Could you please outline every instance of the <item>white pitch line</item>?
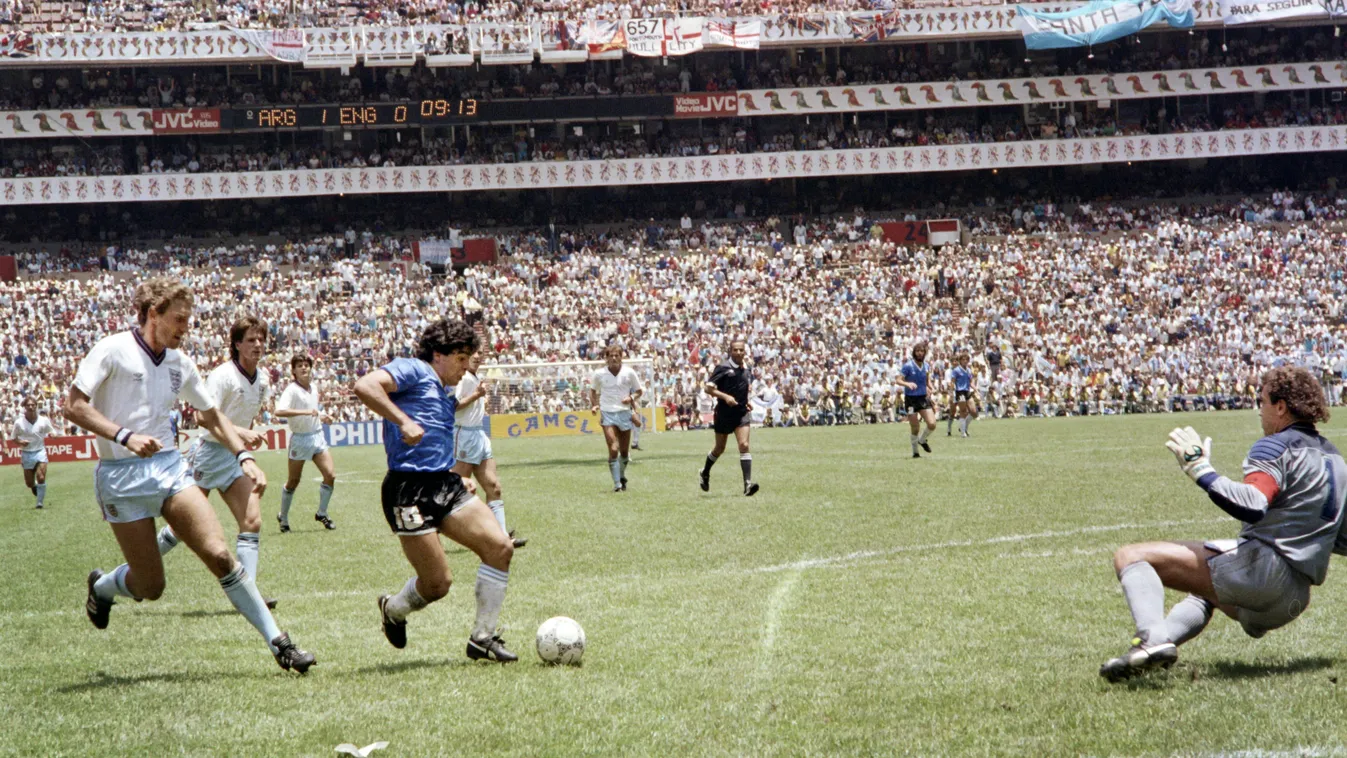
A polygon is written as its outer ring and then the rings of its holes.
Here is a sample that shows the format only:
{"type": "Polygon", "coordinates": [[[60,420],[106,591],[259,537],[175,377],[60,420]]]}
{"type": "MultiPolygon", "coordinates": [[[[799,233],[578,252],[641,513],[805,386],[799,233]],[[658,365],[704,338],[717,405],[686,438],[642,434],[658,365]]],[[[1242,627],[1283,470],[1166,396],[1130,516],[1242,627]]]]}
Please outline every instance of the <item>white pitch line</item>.
{"type": "Polygon", "coordinates": [[[1199,519],[1092,526],[1075,529],[1003,536],[980,540],[963,540],[924,544],[899,546],[882,550],[857,551],[846,555],[815,558],[745,570],[746,574],[773,573],[790,570],[804,570],[852,562],[866,559],[912,552],[925,552],[955,548],[988,546],[1029,541],[1135,529],[1149,529],[1198,524],[1227,523],[1229,519],[1199,519]]]}

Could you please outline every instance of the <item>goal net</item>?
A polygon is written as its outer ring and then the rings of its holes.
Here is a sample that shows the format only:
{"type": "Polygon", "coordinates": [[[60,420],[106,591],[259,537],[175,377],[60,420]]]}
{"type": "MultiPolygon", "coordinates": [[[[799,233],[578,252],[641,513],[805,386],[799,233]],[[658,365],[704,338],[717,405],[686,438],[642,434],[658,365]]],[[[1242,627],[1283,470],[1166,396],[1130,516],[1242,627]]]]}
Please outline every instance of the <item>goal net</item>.
{"type": "MultiPolygon", "coordinates": [[[[480,376],[489,386],[486,402],[487,415],[516,414],[551,414],[590,411],[589,394],[594,373],[605,367],[606,362],[599,361],[482,365],[480,376]]],[[[627,358],[623,363],[635,371],[644,389],[638,408],[647,422],[657,418],[655,410],[662,402],[659,383],[656,378],[654,361],[647,358],[627,358]]],[[[645,431],[655,431],[655,424],[645,424],[645,431]]]]}

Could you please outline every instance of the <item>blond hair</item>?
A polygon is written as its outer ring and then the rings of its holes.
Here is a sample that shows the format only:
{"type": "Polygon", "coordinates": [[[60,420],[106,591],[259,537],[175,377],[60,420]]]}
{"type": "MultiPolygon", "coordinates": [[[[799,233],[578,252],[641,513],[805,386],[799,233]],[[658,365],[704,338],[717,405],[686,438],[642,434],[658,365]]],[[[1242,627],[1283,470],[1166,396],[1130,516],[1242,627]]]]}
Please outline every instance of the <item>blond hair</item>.
{"type": "Polygon", "coordinates": [[[147,321],[151,310],[161,315],[167,311],[174,303],[183,302],[190,306],[194,305],[194,297],[192,291],[180,281],[165,277],[160,277],[144,281],[137,287],[133,300],[138,316],[138,323],[143,326],[147,321]]]}

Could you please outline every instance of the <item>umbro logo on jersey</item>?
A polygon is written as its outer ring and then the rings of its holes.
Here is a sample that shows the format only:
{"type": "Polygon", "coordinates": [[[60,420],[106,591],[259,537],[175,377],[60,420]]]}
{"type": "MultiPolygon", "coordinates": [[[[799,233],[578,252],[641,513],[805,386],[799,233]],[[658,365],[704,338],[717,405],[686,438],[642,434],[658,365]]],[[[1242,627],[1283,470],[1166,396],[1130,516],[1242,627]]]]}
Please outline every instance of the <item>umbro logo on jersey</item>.
{"type": "Polygon", "coordinates": [[[140,372],[134,372],[133,375],[133,379],[138,382],[142,381],[144,377],[144,374],[140,372]]]}
{"type": "Polygon", "coordinates": [[[182,378],[182,375],[180,371],[175,369],[170,369],[169,373],[172,393],[176,395],[180,391],[182,378]]]}

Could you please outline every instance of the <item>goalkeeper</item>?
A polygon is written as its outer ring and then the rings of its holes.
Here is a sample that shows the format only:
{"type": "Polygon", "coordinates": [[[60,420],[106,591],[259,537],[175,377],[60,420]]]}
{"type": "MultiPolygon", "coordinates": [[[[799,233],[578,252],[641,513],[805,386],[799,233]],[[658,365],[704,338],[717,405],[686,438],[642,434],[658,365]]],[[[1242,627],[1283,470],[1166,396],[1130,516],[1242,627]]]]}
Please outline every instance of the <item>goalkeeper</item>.
{"type": "Polygon", "coordinates": [[[1264,436],[1253,445],[1244,461],[1242,483],[1219,475],[1210,463],[1211,440],[1202,438],[1190,427],[1172,431],[1167,445],[1187,475],[1226,513],[1243,523],[1238,539],[1203,542],[1159,542],[1125,545],[1114,554],[1114,566],[1137,628],[1129,650],[1101,666],[1100,675],[1111,681],[1120,681],[1147,669],[1171,666],[1177,659],[1177,648],[1203,631],[1216,607],[1239,623],[1249,636],[1257,638],[1296,619],[1309,605],[1311,588],[1325,581],[1331,553],[1347,554],[1347,534],[1343,534],[1343,508],[1347,490],[1347,465],[1336,447],[1316,431],[1315,423],[1330,418],[1323,392],[1315,378],[1303,368],[1281,367],[1265,373],[1260,391],[1260,418],[1264,436]],[[1189,594],[1164,615],[1165,586],[1189,594]]]}

